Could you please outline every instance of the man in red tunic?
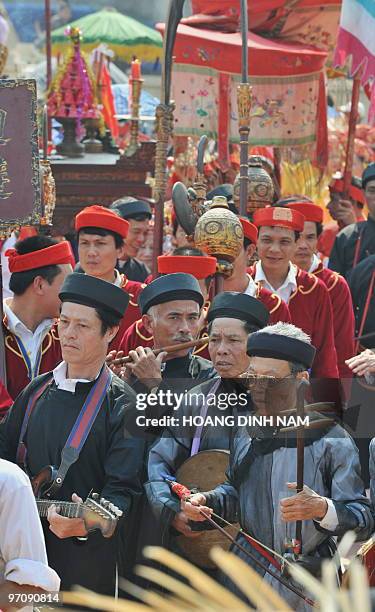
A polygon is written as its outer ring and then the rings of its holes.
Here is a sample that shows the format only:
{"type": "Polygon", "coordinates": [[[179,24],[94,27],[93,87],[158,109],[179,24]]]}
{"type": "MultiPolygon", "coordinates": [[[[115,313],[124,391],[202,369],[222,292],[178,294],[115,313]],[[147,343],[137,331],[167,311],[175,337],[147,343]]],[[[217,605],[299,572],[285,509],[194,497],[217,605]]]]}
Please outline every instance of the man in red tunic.
{"type": "Polygon", "coordinates": [[[65,277],[72,272],[73,256],[70,245],[67,241],[57,243],[50,238],[43,236],[35,236],[16,243],[15,248],[5,252],[9,259],[10,279],[10,288],[14,295],[4,300],[4,311],[3,328],[5,348],[7,377],[7,391],[14,400],[35,376],[51,370],[61,361],[61,349],[54,320],[59,316],[61,302],[58,295],[65,277]]]}
{"type": "Polygon", "coordinates": [[[292,262],[297,246],[297,241],[304,228],[305,217],[299,212],[287,208],[277,207],[271,207],[258,210],[254,213],[254,223],[259,229],[257,248],[260,261],[252,268],[251,273],[256,281],[273,292],[287,302],[293,324],[301,329],[310,336],[311,342],[317,351],[312,368],[313,377],[323,379],[333,379],[338,378],[337,358],[334,342],[332,308],[327,288],[321,280],[316,276],[298,268],[292,262]]]}
{"type": "Polygon", "coordinates": [[[130,281],[124,274],[120,274],[116,268],[117,260],[121,259],[124,251],[124,240],[128,234],[129,222],[110,210],[97,205],[85,208],[75,216],[75,226],[78,236],[78,245],[79,263],[83,272],[121,287],[130,297],[128,308],[121,322],[119,331],[110,345],[110,350],[117,350],[122,336],[131,324],[139,319],[141,315],[138,305],[138,296],[146,285],[136,281],[130,281]]]}
{"type": "MultiPolygon", "coordinates": [[[[180,247],[173,252],[173,255],[164,255],[158,257],[158,270],[159,274],[168,274],[178,272],[190,274],[198,280],[204,299],[205,306],[202,310],[202,320],[200,337],[208,337],[205,318],[209,304],[209,292],[213,276],[216,270],[216,258],[206,256],[198,249],[191,247],[180,247]]],[[[148,347],[153,347],[153,337],[147,330],[144,324],[143,319],[139,319],[126,330],[120,343],[119,349],[124,355],[128,355],[129,351],[134,350],[139,346],[148,347]]],[[[208,343],[195,349],[194,354],[209,360],[208,343]]]]}
{"type": "Polygon", "coordinates": [[[256,247],[258,232],[256,226],[246,219],[240,218],[244,233],[244,244],[240,254],[233,263],[233,272],[231,276],[224,280],[224,291],[244,293],[258,299],[265,305],[270,314],[270,325],[279,321],[286,322],[291,322],[291,319],[287,304],[274,292],[272,292],[255,282],[248,272],[248,261],[253,257],[256,247]]]}
{"type": "Polygon", "coordinates": [[[323,267],[323,264],[316,255],[318,238],[322,230],[323,212],[320,206],[315,205],[312,201],[301,201],[296,197],[278,201],[278,204],[300,212],[306,217],[304,228],[297,243],[297,248],[292,260],[299,268],[316,276],[323,281],[328,291],[332,307],[334,336],[339,374],[341,379],[352,378],[352,373],[345,361],[351,358],[354,353],[354,337],[355,331],[353,305],[349,287],[345,279],[337,273],[329,269],[323,267]]]}

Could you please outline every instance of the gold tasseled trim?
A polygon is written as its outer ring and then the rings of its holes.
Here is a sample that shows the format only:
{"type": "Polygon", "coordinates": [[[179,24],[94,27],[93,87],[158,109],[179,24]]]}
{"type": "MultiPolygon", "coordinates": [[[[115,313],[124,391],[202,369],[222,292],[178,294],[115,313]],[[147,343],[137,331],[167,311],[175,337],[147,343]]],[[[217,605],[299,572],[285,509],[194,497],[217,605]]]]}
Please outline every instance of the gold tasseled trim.
{"type": "Polygon", "coordinates": [[[49,332],[45,337],[42,344],[41,356],[42,356],[48,351],[52,344],[52,334],[49,332]],[[45,343],[45,346],[42,345],[44,345],[45,343]]]}
{"type": "Polygon", "coordinates": [[[50,331],[51,336],[54,341],[60,342],[60,340],[58,334],[57,327],[53,326],[50,331]]]}
{"type": "Polygon", "coordinates": [[[24,362],[24,358],[13,335],[11,334],[6,334],[4,340],[6,349],[7,348],[8,349],[18,357],[22,359],[24,362]],[[10,343],[14,342],[15,346],[15,347],[10,343]]]}
{"type": "Polygon", "coordinates": [[[139,330],[139,325],[142,321],[142,319],[140,319],[136,321],[135,326],[136,334],[143,340],[148,342],[153,340],[153,335],[152,335],[148,337],[144,336],[139,330]]]}
{"type": "Polygon", "coordinates": [[[334,272],[333,273],[330,279],[330,283],[327,287],[327,288],[329,292],[337,285],[339,278],[339,274],[338,274],[334,272]]]}
{"type": "Polygon", "coordinates": [[[277,294],[273,293],[272,294],[272,298],[276,299],[276,303],[277,302],[274,308],[271,308],[273,309],[269,311],[270,313],[271,314],[272,314],[280,307],[282,300],[277,294]]]}
{"type": "MultiPolygon", "coordinates": [[[[208,342],[209,341],[203,345],[194,350],[193,355],[197,355],[201,352],[208,346],[208,342]]],[[[208,334],[205,332],[199,337],[204,338],[209,338],[208,334]]]]}
{"type": "MultiPolygon", "coordinates": [[[[302,285],[297,285],[297,289],[293,292],[289,299],[289,301],[294,298],[297,294],[299,292],[303,295],[307,295],[311,293],[316,287],[318,284],[319,279],[315,276],[312,274],[308,274],[309,280],[310,278],[313,282],[313,283],[311,287],[307,289],[304,289],[302,285]]],[[[299,270],[297,278],[301,274],[299,270]]]]}
{"type": "MultiPolygon", "coordinates": [[[[138,308],[138,303],[131,300],[133,299],[130,298],[134,298],[134,294],[127,291],[128,294],[130,299],[129,300],[129,305],[131,305],[138,308]]],[[[127,277],[123,274],[121,275],[122,279],[121,286],[123,288],[125,288],[129,281],[128,281],[127,277]]],[[[143,290],[147,285],[145,283],[141,283],[141,286],[143,290]]]]}

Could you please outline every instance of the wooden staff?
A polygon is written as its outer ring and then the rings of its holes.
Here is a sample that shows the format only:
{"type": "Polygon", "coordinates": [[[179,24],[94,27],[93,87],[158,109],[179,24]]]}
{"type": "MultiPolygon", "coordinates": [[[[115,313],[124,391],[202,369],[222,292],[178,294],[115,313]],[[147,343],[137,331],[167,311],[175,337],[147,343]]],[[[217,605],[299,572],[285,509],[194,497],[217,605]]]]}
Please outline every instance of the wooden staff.
{"type": "Polygon", "coordinates": [[[48,108],[46,103],[43,108],[43,118],[42,127],[43,149],[43,158],[44,160],[48,160],[48,108]]]}
{"type": "MultiPolygon", "coordinates": [[[[159,355],[162,352],[172,353],[187,349],[196,346],[202,346],[208,342],[208,338],[204,337],[182,343],[171,345],[166,346],[158,349],[154,349],[153,352],[155,356],[159,355]]],[[[107,362],[108,366],[117,365],[125,365],[133,360],[130,358],[132,357],[127,356],[119,358],[107,362]]]]}
{"type": "MultiPolygon", "coordinates": [[[[45,0],[45,23],[46,45],[46,74],[47,90],[48,92],[51,85],[52,77],[52,56],[51,33],[51,7],[50,0],[45,0]]],[[[50,117],[47,122],[48,128],[48,140],[51,141],[52,139],[52,122],[50,117]]]]}
{"type": "Polygon", "coordinates": [[[193,186],[197,196],[197,201],[196,206],[197,208],[205,202],[207,193],[207,185],[204,173],[204,156],[206,148],[208,143],[208,139],[206,135],[202,135],[199,141],[197,155],[197,172],[194,184],[193,186]]]}
{"type": "MultiPolygon", "coordinates": [[[[297,494],[303,490],[304,482],[304,450],[305,446],[304,431],[304,426],[302,425],[297,428],[297,494]]],[[[308,384],[306,380],[302,379],[300,382],[297,393],[297,404],[296,408],[297,416],[303,419],[305,412],[304,408],[305,394],[305,389],[308,384]]],[[[299,549],[299,554],[302,554],[302,521],[296,521],[296,538],[299,549]]]]}
{"type": "Polygon", "coordinates": [[[355,132],[358,118],[358,108],[362,71],[362,67],[360,67],[353,79],[351,106],[349,119],[348,132],[348,137],[346,153],[345,167],[343,181],[343,187],[344,197],[348,199],[349,193],[349,189],[351,182],[353,165],[355,132]]]}
{"type": "Polygon", "coordinates": [[[154,277],[158,276],[157,263],[157,257],[162,254],[163,240],[164,210],[164,206],[167,183],[167,159],[168,143],[172,134],[173,126],[173,117],[174,105],[170,100],[171,78],[174,45],[178,24],[182,18],[183,10],[184,0],[170,0],[169,10],[165,33],[164,32],[163,55],[162,77],[161,96],[160,103],[156,109],[156,127],[157,139],[155,161],[155,184],[153,192],[153,196],[155,203],[154,235],[153,250],[153,267],[152,272],[154,277]]]}
{"type": "Polygon", "coordinates": [[[237,89],[238,114],[240,141],[240,215],[246,217],[247,213],[248,187],[248,151],[250,127],[251,95],[251,88],[248,81],[248,13],[247,0],[241,0],[241,23],[242,45],[242,81],[237,89]]]}

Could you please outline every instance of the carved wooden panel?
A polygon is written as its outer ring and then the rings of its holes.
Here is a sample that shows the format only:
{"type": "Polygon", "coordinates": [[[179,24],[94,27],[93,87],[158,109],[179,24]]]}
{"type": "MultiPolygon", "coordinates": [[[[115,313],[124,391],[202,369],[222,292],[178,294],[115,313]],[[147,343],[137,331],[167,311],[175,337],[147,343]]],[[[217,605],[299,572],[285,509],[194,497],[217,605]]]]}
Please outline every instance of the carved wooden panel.
{"type": "Polygon", "coordinates": [[[53,222],[54,228],[64,233],[71,231],[74,227],[74,217],[83,207],[97,204],[108,206],[115,200],[124,196],[136,196],[151,197],[151,188],[145,183],[148,172],[154,171],[155,142],[143,143],[135,155],[131,158],[121,157],[112,165],[95,163],[96,156],[91,154],[92,163],[85,164],[68,162],[52,163],[52,169],[56,184],[56,205],[53,222]]]}

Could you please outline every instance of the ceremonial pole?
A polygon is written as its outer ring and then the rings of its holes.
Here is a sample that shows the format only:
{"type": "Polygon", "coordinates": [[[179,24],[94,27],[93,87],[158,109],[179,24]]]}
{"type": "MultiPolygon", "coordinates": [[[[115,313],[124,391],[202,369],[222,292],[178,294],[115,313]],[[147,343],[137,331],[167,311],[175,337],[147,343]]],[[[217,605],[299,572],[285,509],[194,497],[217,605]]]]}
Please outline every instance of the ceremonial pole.
{"type": "Polygon", "coordinates": [[[343,179],[343,187],[344,197],[349,198],[349,188],[351,183],[354,154],[354,146],[355,134],[358,117],[358,108],[362,71],[362,67],[360,67],[353,78],[352,94],[351,103],[351,108],[349,117],[348,134],[344,174],[343,179]]]}
{"type": "Polygon", "coordinates": [[[155,183],[153,193],[153,197],[155,201],[154,236],[153,249],[153,267],[152,272],[154,277],[158,276],[157,263],[157,257],[162,254],[163,242],[164,206],[167,182],[167,159],[168,145],[173,129],[173,116],[174,104],[170,101],[171,77],[173,58],[173,49],[178,25],[182,17],[184,0],[170,0],[168,16],[163,44],[163,56],[162,79],[160,103],[156,109],[156,127],[157,139],[155,165],[155,183]]]}
{"type": "MultiPolygon", "coordinates": [[[[298,427],[296,436],[297,440],[297,494],[303,490],[304,482],[304,460],[305,438],[304,426],[303,424],[298,427]]],[[[302,422],[305,415],[305,390],[307,383],[305,379],[300,379],[299,386],[297,392],[297,404],[296,408],[297,416],[302,422]]],[[[296,523],[296,546],[297,554],[302,554],[302,521],[298,520],[296,523]]]]}
{"type": "MultiPolygon", "coordinates": [[[[204,174],[204,157],[206,148],[208,143],[208,139],[206,135],[202,135],[199,142],[198,146],[197,157],[197,172],[194,184],[194,189],[196,193],[197,197],[197,207],[204,205],[206,198],[207,193],[207,189],[206,180],[204,174]]],[[[194,209],[194,202],[193,207],[194,209]]]]}
{"type": "Polygon", "coordinates": [[[248,80],[248,19],[247,0],[240,0],[241,10],[241,25],[242,47],[242,81],[237,89],[238,116],[240,140],[240,215],[246,217],[247,213],[248,187],[248,150],[250,127],[251,95],[251,87],[248,80]]]}
{"type": "MultiPolygon", "coordinates": [[[[51,37],[51,9],[50,0],[45,0],[45,22],[46,44],[46,74],[47,92],[49,89],[51,84],[52,78],[52,60],[51,37]]],[[[48,125],[48,141],[52,141],[52,129],[51,122],[50,118],[47,119],[48,125]]]]}

